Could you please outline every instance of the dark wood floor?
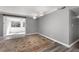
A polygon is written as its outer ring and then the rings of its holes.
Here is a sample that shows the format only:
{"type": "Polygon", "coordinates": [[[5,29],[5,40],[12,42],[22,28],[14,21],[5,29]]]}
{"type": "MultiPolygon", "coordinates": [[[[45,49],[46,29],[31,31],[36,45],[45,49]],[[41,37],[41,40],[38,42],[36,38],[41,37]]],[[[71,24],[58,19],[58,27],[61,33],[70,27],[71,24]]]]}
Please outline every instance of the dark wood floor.
{"type": "Polygon", "coordinates": [[[24,37],[13,39],[5,40],[5,39],[0,41],[0,52],[79,52],[79,42],[78,42],[70,48],[68,48],[60,44],[50,40],[50,39],[47,38],[37,34],[33,35],[28,35],[24,37]]]}
{"type": "Polygon", "coordinates": [[[79,52],[79,42],[76,43],[76,44],[69,48],[66,47],[62,45],[57,43],[56,47],[49,49],[43,52],[79,52]]]}

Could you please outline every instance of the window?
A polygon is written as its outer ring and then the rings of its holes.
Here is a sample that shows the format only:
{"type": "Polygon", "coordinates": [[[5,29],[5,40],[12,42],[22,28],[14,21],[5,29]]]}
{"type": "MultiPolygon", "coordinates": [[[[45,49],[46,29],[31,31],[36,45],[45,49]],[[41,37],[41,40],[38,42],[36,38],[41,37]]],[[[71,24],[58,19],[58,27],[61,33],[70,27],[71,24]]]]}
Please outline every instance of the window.
{"type": "Polygon", "coordinates": [[[18,21],[11,21],[11,27],[21,27],[21,23],[18,21]]]}

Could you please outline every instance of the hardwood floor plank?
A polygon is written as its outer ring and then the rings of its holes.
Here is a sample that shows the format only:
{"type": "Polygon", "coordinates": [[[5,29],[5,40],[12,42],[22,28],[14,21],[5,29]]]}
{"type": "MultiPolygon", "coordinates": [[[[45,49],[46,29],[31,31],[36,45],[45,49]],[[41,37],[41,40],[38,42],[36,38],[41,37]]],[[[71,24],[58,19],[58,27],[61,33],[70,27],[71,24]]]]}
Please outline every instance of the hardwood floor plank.
{"type": "Polygon", "coordinates": [[[27,36],[14,39],[4,40],[3,41],[1,37],[0,44],[0,52],[79,52],[79,42],[76,43],[76,44],[69,48],[66,47],[53,41],[52,41],[49,39],[38,34],[34,34],[36,35],[27,35],[27,36]]]}

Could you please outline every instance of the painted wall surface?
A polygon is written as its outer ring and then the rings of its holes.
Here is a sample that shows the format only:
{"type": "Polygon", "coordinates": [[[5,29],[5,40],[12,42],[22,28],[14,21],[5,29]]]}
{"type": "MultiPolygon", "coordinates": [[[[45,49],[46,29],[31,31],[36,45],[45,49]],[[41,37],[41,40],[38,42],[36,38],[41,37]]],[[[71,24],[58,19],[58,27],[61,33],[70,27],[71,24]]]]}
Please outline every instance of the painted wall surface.
{"type": "Polygon", "coordinates": [[[26,34],[36,33],[37,31],[37,21],[31,18],[27,18],[26,21],[26,34]]]}
{"type": "Polygon", "coordinates": [[[77,18],[76,21],[76,28],[77,26],[76,31],[77,35],[77,39],[79,39],[79,18],[77,18]]]}
{"type": "Polygon", "coordinates": [[[0,15],[0,36],[3,36],[3,15],[0,15]]]}
{"type": "Polygon", "coordinates": [[[38,28],[38,32],[51,38],[66,44],[69,44],[69,13],[68,9],[64,8],[66,9],[59,10],[50,14],[45,16],[38,19],[38,25],[39,23],[38,28]]]}
{"type": "Polygon", "coordinates": [[[77,37],[77,25],[75,17],[75,13],[71,10],[69,10],[69,17],[70,23],[69,28],[70,28],[69,32],[70,32],[69,36],[70,40],[69,38],[69,44],[74,43],[72,42],[76,41],[77,37]]]}
{"type": "Polygon", "coordinates": [[[69,44],[73,43],[74,42],[79,39],[79,19],[75,17],[77,16],[76,15],[71,9],[69,12],[70,18],[69,16],[70,20],[70,28],[69,26],[70,30],[70,37],[69,44]]]}

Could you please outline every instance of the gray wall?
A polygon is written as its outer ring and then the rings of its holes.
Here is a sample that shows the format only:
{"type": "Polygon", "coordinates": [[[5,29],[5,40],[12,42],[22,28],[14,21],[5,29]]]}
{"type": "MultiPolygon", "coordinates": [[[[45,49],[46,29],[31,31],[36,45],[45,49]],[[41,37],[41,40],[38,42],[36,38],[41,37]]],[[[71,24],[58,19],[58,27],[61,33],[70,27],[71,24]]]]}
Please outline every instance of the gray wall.
{"type": "Polygon", "coordinates": [[[69,19],[70,23],[69,28],[70,29],[69,32],[70,32],[69,36],[70,40],[69,38],[69,44],[70,44],[77,40],[77,25],[76,21],[75,14],[72,10],[69,10],[69,19]]]}
{"type": "Polygon", "coordinates": [[[3,15],[0,15],[0,36],[3,36],[3,15]]]}
{"type": "Polygon", "coordinates": [[[31,18],[26,18],[26,34],[36,33],[37,31],[37,21],[31,18]]]}
{"type": "Polygon", "coordinates": [[[69,12],[70,18],[69,16],[70,22],[70,28],[69,26],[70,30],[70,34],[69,37],[70,35],[69,44],[70,44],[74,42],[79,39],[79,19],[77,18],[76,17],[75,11],[74,13],[72,10],[69,10],[69,12]]]}
{"type": "Polygon", "coordinates": [[[64,8],[66,9],[60,10],[59,10],[50,14],[45,16],[38,19],[38,32],[47,36],[51,38],[66,44],[69,44],[69,13],[68,9],[64,8]]]}
{"type": "Polygon", "coordinates": [[[76,21],[76,30],[77,36],[76,34],[78,40],[79,38],[79,18],[77,18],[76,21]]]}

